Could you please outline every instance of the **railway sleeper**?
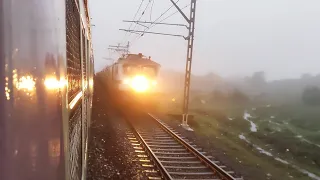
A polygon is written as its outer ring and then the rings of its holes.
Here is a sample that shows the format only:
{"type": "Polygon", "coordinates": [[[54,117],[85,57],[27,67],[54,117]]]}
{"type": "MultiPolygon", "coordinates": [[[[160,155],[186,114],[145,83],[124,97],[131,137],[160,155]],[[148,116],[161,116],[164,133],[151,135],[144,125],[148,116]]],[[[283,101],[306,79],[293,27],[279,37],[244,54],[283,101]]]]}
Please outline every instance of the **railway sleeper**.
{"type": "Polygon", "coordinates": [[[132,146],[140,146],[142,144],[138,143],[131,143],[132,146]]]}
{"type": "Polygon", "coordinates": [[[160,145],[147,145],[150,147],[158,148],[156,147],[161,148],[165,148],[163,149],[168,148],[178,148],[183,146],[179,145],[174,145],[170,146],[160,145]]]}
{"type": "Polygon", "coordinates": [[[151,160],[147,159],[140,159],[137,161],[141,162],[146,163],[151,163],[151,160]]]}
{"type": "Polygon", "coordinates": [[[215,173],[211,171],[203,172],[177,172],[169,171],[168,173],[171,175],[186,176],[207,176],[214,175],[215,173]]]}
{"type": "Polygon", "coordinates": [[[148,158],[148,155],[144,154],[138,154],[137,156],[140,158],[148,158]]]}
{"type": "Polygon", "coordinates": [[[210,168],[206,167],[202,168],[196,167],[189,166],[191,167],[183,168],[178,168],[174,169],[172,168],[168,168],[167,171],[181,173],[201,173],[212,172],[212,170],[210,168]]]}
{"type": "Polygon", "coordinates": [[[183,180],[181,179],[185,180],[187,179],[192,180],[190,179],[195,180],[207,180],[211,179],[218,180],[224,180],[226,179],[222,179],[214,175],[206,176],[189,176],[175,175],[170,176],[175,180],[178,180],[176,179],[183,180]]]}
{"type": "Polygon", "coordinates": [[[138,133],[142,136],[165,136],[163,135],[168,136],[168,134],[164,132],[162,133],[138,133]]]}
{"type": "Polygon", "coordinates": [[[151,170],[143,170],[145,173],[150,174],[158,174],[159,172],[153,169],[151,170]]]}
{"type": "Polygon", "coordinates": [[[160,160],[161,163],[165,165],[166,164],[204,164],[202,162],[197,160],[198,161],[177,161],[171,160],[173,161],[167,160],[160,160]]]}
{"type": "Polygon", "coordinates": [[[161,142],[163,143],[155,142],[150,142],[146,143],[150,146],[151,144],[158,145],[179,145],[179,143],[175,142],[161,142]]]}
{"type": "MultiPolygon", "coordinates": [[[[187,149],[185,149],[185,148],[181,146],[182,147],[171,149],[172,148],[167,149],[169,148],[162,148],[158,147],[160,148],[154,147],[153,147],[152,151],[164,151],[168,152],[179,151],[187,151],[187,149]]],[[[198,151],[202,149],[197,149],[198,151]]]]}
{"type": "Polygon", "coordinates": [[[145,151],[141,150],[135,150],[135,153],[138,153],[145,154],[145,151]]]}
{"type": "Polygon", "coordinates": [[[181,153],[177,152],[179,153],[171,152],[154,152],[155,154],[160,155],[193,155],[191,153],[187,152],[179,152],[181,153]]]}
{"type": "Polygon", "coordinates": [[[189,157],[181,156],[174,157],[168,156],[156,156],[160,159],[170,159],[181,160],[179,159],[188,160],[197,159],[197,157],[193,156],[189,157]]]}
{"type": "Polygon", "coordinates": [[[157,148],[159,149],[154,149],[151,151],[156,152],[189,152],[187,150],[183,148],[179,149],[163,149],[157,148]]]}
{"type": "Polygon", "coordinates": [[[168,135],[168,133],[164,131],[152,132],[153,131],[148,132],[144,131],[139,131],[137,132],[141,135],[168,135]]]}
{"type": "MultiPolygon", "coordinates": [[[[202,180],[223,180],[219,178],[212,178],[208,179],[210,178],[206,178],[204,179],[200,179],[202,180]]],[[[191,179],[179,178],[174,178],[174,180],[195,180],[195,179],[191,179]]],[[[198,179],[196,179],[196,180],[200,180],[198,179]]],[[[241,180],[242,180],[242,179],[241,178],[241,180]]]]}
{"type": "Polygon", "coordinates": [[[170,159],[168,158],[172,159],[176,159],[179,160],[184,158],[187,159],[193,159],[197,158],[195,157],[191,154],[182,155],[174,154],[166,154],[160,155],[156,154],[156,156],[160,159],[170,159]]]}
{"type": "Polygon", "coordinates": [[[173,140],[173,138],[169,136],[167,136],[165,137],[153,138],[145,137],[144,140],[165,140],[166,139],[173,140]]]}
{"type": "Polygon", "coordinates": [[[178,142],[176,140],[170,137],[166,138],[156,138],[144,137],[146,138],[142,138],[146,141],[160,141],[158,142],[165,141],[171,141],[178,142]]]}
{"type": "MultiPolygon", "coordinates": [[[[173,164],[181,164],[181,165],[183,164],[184,166],[188,164],[192,165],[193,167],[195,163],[196,164],[200,164],[202,165],[204,164],[200,161],[170,161],[164,160],[160,162],[165,165],[166,164],[172,165],[173,164]]],[[[216,161],[216,163],[219,163],[219,161],[216,161]]]]}
{"type": "Polygon", "coordinates": [[[162,180],[162,178],[160,177],[156,177],[148,176],[148,179],[151,180],[162,180]]]}
{"type": "MultiPolygon", "coordinates": [[[[197,159],[199,158],[190,153],[186,155],[191,155],[189,156],[182,156],[184,155],[179,156],[179,154],[176,154],[164,153],[164,155],[173,155],[171,156],[163,156],[159,155],[156,157],[163,159],[178,159],[176,160],[181,159],[197,159]]],[[[207,156],[208,160],[209,158],[211,162],[212,161],[214,161],[210,159],[213,158],[212,156],[207,156]]]]}
{"type": "Polygon", "coordinates": [[[173,139],[172,137],[166,134],[164,135],[156,135],[146,136],[149,137],[156,139],[162,138],[166,138],[170,139],[168,138],[173,139]]]}
{"type": "Polygon", "coordinates": [[[208,167],[203,165],[199,166],[192,166],[188,167],[184,166],[163,166],[167,169],[191,169],[189,170],[196,169],[208,169],[208,167]]]}
{"type": "Polygon", "coordinates": [[[160,140],[150,139],[146,140],[148,139],[143,139],[146,141],[144,142],[151,143],[173,143],[173,142],[177,143],[177,141],[170,139],[160,140]]]}
{"type": "Polygon", "coordinates": [[[139,146],[134,146],[133,148],[138,150],[142,150],[143,148],[139,146]]]}
{"type": "Polygon", "coordinates": [[[156,167],[152,164],[141,164],[142,167],[149,168],[154,168],[156,167]]]}

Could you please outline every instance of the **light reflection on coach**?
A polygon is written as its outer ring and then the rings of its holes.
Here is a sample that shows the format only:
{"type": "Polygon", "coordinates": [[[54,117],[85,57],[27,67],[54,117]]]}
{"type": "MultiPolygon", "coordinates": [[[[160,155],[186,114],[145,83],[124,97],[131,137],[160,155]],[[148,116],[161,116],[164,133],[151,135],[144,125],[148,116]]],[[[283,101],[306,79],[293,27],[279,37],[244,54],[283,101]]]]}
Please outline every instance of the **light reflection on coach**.
{"type": "Polygon", "coordinates": [[[91,114],[93,86],[93,54],[91,42],[90,22],[88,17],[87,0],[76,0],[0,0],[0,78],[0,88],[2,92],[0,96],[0,180],[16,180],[33,179],[37,180],[78,179],[86,179],[86,169],[88,130],[91,114]]]}

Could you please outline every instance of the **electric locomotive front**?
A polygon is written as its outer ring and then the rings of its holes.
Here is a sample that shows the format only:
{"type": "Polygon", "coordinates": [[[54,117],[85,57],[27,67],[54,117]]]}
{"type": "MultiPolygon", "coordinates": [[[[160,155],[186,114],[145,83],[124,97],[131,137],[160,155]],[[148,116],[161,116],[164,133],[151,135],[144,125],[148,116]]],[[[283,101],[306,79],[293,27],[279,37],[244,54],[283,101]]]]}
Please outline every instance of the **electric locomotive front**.
{"type": "Polygon", "coordinates": [[[152,94],[157,92],[157,81],[158,73],[160,66],[159,64],[153,61],[149,58],[144,57],[141,53],[139,54],[129,54],[125,57],[119,58],[118,62],[113,65],[110,69],[113,73],[113,82],[117,89],[121,92],[128,92],[141,95],[152,94]]]}
{"type": "Polygon", "coordinates": [[[140,103],[138,104],[143,105],[150,106],[154,103],[153,99],[154,95],[158,93],[157,83],[157,79],[160,66],[157,62],[152,61],[150,57],[145,57],[141,53],[137,54],[129,54],[119,58],[117,62],[108,67],[103,71],[106,76],[106,80],[108,87],[112,92],[116,98],[116,101],[121,102],[121,104],[125,103],[127,105],[140,103]]]}

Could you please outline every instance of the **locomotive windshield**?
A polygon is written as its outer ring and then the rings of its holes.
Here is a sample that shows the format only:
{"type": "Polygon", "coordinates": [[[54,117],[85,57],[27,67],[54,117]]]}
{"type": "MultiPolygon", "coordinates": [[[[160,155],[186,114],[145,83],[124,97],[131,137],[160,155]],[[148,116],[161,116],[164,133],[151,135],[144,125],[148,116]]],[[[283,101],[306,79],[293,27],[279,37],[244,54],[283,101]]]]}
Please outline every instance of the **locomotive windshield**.
{"type": "Polygon", "coordinates": [[[123,69],[125,75],[133,75],[139,73],[139,67],[137,66],[124,66],[123,69]]]}
{"type": "Polygon", "coordinates": [[[156,67],[152,66],[141,66],[131,65],[127,65],[123,67],[124,74],[130,76],[136,75],[137,74],[141,74],[145,75],[149,77],[155,77],[157,75],[157,71],[156,67]]]}

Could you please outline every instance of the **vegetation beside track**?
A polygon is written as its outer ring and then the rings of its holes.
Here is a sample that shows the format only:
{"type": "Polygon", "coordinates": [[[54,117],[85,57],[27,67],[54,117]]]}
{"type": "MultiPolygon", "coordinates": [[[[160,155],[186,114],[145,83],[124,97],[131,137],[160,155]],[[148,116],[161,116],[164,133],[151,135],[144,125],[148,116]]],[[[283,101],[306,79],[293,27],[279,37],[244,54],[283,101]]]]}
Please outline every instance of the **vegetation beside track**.
{"type": "MultiPolygon", "coordinates": [[[[212,93],[201,93],[192,93],[190,104],[190,114],[196,115],[194,119],[189,121],[189,125],[193,128],[198,136],[207,137],[214,144],[218,144],[219,148],[225,152],[235,163],[240,163],[250,168],[259,168],[264,169],[265,175],[257,175],[258,180],[263,176],[272,179],[296,179],[303,180],[312,178],[300,171],[305,170],[320,177],[320,123],[319,119],[320,115],[318,108],[307,106],[299,102],[295,103],[285,104],[274,103],[267,104],[259,102],[248,101],[240,94],[233,97],[237,100],[232,99],[227,101],[212,98],[212,93]],[[257,127],[257,129],[250,129],[253,122],[257,127]],[[246,111],[246,116],[250,115],[250,117],[244,117],[246,111]]],[[[158,111],[162,113],[171,114],[181,114],[182,100],[178,93],[170,93],[158,97],[159,99],[158,111]]]]}

